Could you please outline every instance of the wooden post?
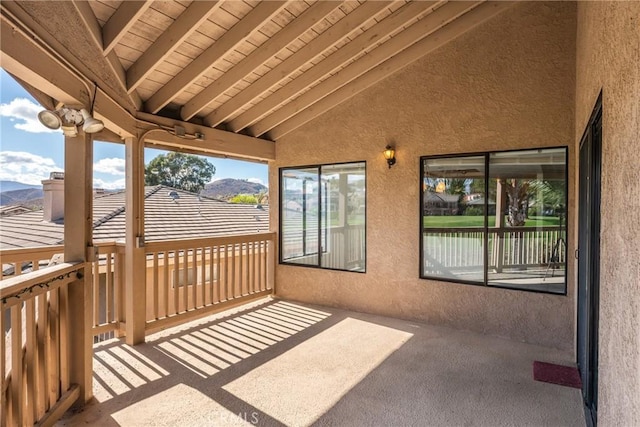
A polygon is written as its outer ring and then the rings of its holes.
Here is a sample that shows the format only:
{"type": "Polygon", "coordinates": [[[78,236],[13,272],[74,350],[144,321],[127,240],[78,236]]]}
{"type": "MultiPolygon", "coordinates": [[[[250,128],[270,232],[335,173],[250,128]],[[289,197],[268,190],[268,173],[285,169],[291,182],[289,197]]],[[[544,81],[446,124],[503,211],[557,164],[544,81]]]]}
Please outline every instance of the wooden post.
{"type": "Polygon", "coordinates": [[[125,138],[126,162],[126,199],[125,210],[126,214],[125,281],[124,285],[126,329],[126,341],[130,346],[145,342],[146,303],[146,267],[144,243],[144,142],[138,138],[125,138]]]}
{"type": "MultiPolygon", "coordinates": [[[[93,142],[92,137],[79,130],[78,137],[65,137],[65,174],[64,197],[64,240],[65,244],[64,255],[65,262],[75,261],[88,262],[92,246],[92,205],[93,199],[92,188],[93,142]]],[[[92,396],[92,368],[93,356],[91,327],[92,273],[91,264],[86,264],[83,278],[69,284],[68,324],[61,323],[60,328],[68,328],[69,382],[79,386],[80,394],[75,406],[83,406],[92,396]]]]}

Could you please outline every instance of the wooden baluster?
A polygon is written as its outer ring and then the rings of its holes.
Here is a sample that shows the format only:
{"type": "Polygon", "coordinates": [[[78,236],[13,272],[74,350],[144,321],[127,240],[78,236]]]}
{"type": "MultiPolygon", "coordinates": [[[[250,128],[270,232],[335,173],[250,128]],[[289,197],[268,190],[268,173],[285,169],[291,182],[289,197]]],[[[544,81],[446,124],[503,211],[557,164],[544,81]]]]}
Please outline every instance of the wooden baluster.
{"type": "Polygon", "coordinates": [[[7,399],[7,394],[5,390],[5,380],[6,376],[5,372],[6,368],[5,357],[6,357],[5,332],[5,309],[4,304],[0,302],[0,333],[1,331],[0,340],[0,425],[4,426],[8,425],[7,420],[7,413],[9,409],[7,399]]]}
{"type": "Polygon", "coordinates": [[[215,261],[218,257],[217,256],[217,248],[214,253],[214,246],[210,246],[210,256],[209,273],[210,277],[209,286],[209,294],[210,298],[209,303],[214,305],[215,300],[214,291],[217,281],[215,275],[217,271],[215,265],[215,261]]]}
{"type": "Polygon", "coordinates": [[[262,289],[262,276],[263,278],[262,269],[262,255],[263,253],[266,249],[264,242],[265,241],[260,241],[259,244],[259,251],[257,263],[258,263],[257,270],[257,278],[256,283],[257,287],[257,291],[261,291],[262,289]]]}
{"type": "Polygon", "coordinates": [[[22,326],[21,303],[11,306],[11,390],[12,416],[14,423],[19,426],[25,424],[23,409],[24,405],[23,383],[22,376],[23,375],[22,368],[22,326]]]}
{"type": "MultiPolygon", "coordinates": [[[[69,354],[69,333],[70,329],[69,316],[69,285],[65,285],[60,288],[60,304],[59,308],[60,312],[60,377],[61,393],[66,392],[70,387],[69,354]]],[[[81,286],[81,282],[73,282],[72,285],[77,286],[81,286]]]]}
{"type": "Polygon", "coordinates": [[[221,247],[217,245],[216,250],[216,272],[215,270],[216,278],[214,291],[217,291],[217,298],[213,297],[215,302],[221,302],[221,285],[222,281],[221,266],[221,247]]]}
{"type": "Polygon", "coordinates": [[[257,257],[256,250],[256,246],[259,242],[252,242],[252,250],[251,265],[250,269],[251,273],[251,278],[249,283],[250,285],[249,293],[253,293],[255,292],[256,272],[257,271],[256,266],[256,261],[257,257]]]}
{"type": "MultiPolygon", "coordinates": [[[[200,259],[201,265],[200,272],[201,270],[201,306],[206,306],[206,288],[207,290],[206,282],[207,284],[206,278],[206,274],[207,270],[206,265],[206,258],[207,248],[203,246],[201,249],[201,255],[200,259]]],[[[209,278],[212,280],[212,277],[209,278]]]]}
{"type": "Polygon", "coordinates": [[[153,319],[156,320],[159,318],[159,276],[158,278],[159,270],[159,265],[158,252],[154,251],[153,253],[152,270],[152,280],[153,284],[152,288],[153,298],[153,319]]]}
{"type": "Polygon", "coordinates": [[[36,310],[34,297],[30,297],[24,302],[25,317],[26,323],[25,327],[26,341],[26,382],[27,410],[25,414],[25,420],[28,425],[33,425],[35,419],[37,421],[36,405],[37,397],[36,392],[41,392],[35,388],[36,383],[35,368],[37,362],[36,355],[36,310]]]}
{"type": "Polygon", "coordinates": [[[242,296],[244,293],[244,289],[243,289],[245,285],[244,280],[244,273],[243,269],[244,259],[244,252],[245,246],[243,243],[239,243],[239,247],[238,270],[238,296],[242,296]]]}
{"type": "Polygon", "coordinates": [[[192,263],[191,267],[192,275],[192,308],[194,309],[198,308],[197,297],[198,277],[197,276],[198,271],[197,264],[197,248],[192,248],[192,263]]]}
{"type": "Polygon", "coordinates": [[[96,259],[93,263],[93,278],[92,283],[93,293],[93,327],[99,326],[100,322],[100,285],[99,262],[99,257],[96,257],[96,259]]]}
{"type": "Polygon", "coordinates": [[[174,266],[173,275],[173,285],[174,307],[174,314],[179,313],[179,286],[178,288],[179,280],[179,252],[174,250],[173,255],[173,262],[174,266]]]}
{"type": "Polygon", "coordinates": [[[38,314],[36,327],[37,331],[37,349],[36,382],[36,387],[38,391],[37,412],[37,419],[41,418],[48,408],[47,402],[48,402],[47,392],[48,388],[47,383],[46,359],[48,346],[47,347],[48,315],[47,293],[43,293],[37,297],[37,312],[38,314]]]}
{"type": "Polygon", "coordinates": [[[54,406],[60,395],[60,373],[59,350],[60,346],[59,333],[59,289],[55,289],[49,293],[50,297],[49,304],[49,313],[48,318],[50,319],[49,328],[48,364],[49,380],[49,407],[54,406]]]}
{"type": "Polygon", "coordinates": [[[163,254],[163,300],[164,314],[163,312],[164,317],[168,317],[169,313],[169,296],[170,292],[169,273],[169,256],[168,251],[165,250],[163,254]]]}
{"type": "Polygon", "coordinates": [[[120,322],[123,318],[125,304],[123,299],[124,295],[123,288],[124,290],[124,256],[116,246],[115,251],[114,282],[115,287],[114,302],[114,314],[118,327],[115,335],[119,337],[122,334],[120,326],[120,322]]]}
{"type": "Polygon", "coordinates": [[[112,266],[112,256],[113,254],[110,250],[106,255],[105,278],[105,288],[106,310],[105,323],[111,323],[115,321],[113,317],[113,299],[114,291],[112,266]]]}

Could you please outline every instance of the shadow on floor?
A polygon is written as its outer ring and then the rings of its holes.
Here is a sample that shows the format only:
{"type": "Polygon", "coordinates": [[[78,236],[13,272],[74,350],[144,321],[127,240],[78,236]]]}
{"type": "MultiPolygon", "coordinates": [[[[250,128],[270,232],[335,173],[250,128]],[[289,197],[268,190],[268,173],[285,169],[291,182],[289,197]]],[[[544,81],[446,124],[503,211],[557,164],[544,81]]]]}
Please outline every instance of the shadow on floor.
{"type": "Polygon", "coordinates": [[[437,425],[584,425],[579,390],[532,381],[531,364],[535,359],[567,364],[571,356],[555,350],[425,324],[282,301],[268,300],[232,314],[220,315],[149,336],[145,344],[133,347],[116,340],[94,346],[94,402],[79,413],[68,413],[58,425],[142,426],[146,425],[189,426],[224,425],[437,425]]]}

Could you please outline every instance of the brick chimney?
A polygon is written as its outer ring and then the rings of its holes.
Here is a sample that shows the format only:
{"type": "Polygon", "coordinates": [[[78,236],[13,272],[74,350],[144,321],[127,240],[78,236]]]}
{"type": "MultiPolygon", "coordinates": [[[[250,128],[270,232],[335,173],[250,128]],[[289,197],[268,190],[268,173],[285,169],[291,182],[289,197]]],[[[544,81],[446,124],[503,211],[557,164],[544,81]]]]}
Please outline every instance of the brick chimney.
{"type": "Polygon", "coordinates": [[[42,180],[44,197],[43,216],[44,221],[52,222],[64,219],[64,172],[51,172],[48,180],[42,180]]]}

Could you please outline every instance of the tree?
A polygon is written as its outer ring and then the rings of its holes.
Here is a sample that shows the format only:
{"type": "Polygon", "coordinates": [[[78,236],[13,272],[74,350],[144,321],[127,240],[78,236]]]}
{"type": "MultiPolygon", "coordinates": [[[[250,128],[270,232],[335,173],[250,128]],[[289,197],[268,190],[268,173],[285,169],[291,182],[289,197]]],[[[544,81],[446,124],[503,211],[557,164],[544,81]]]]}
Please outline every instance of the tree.
{"type": "Polygon", "coordinates": [[[206,160],[194,155],[171,152],[171,153],[159,155],[149,162],[145,169],[145,185],[163,185],[196,193],[203,189],[206,183],[210,182],[215,172],[215,166],[206,160]]]}
{"type": "Polygon", "coordinates": [[[258,199],[253,195],[244,194],[240,194],[233,197],[229,200],[230,203],[241,204],[251,204],[253,205],[258,204],[258,199]]]}
{"type": "Polygon", "coordinates": [[[505,180],[504,183],[508,197],[508,214],[507,221],[508,225],[513,227],[518,226],[524,226],[527,215],[528,202],[529,198],[529,182],[517,179],[511,179],[509,180],[505,180]]]}

